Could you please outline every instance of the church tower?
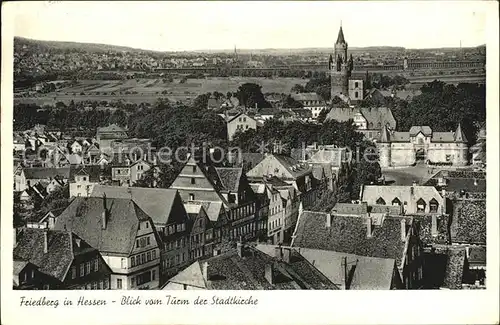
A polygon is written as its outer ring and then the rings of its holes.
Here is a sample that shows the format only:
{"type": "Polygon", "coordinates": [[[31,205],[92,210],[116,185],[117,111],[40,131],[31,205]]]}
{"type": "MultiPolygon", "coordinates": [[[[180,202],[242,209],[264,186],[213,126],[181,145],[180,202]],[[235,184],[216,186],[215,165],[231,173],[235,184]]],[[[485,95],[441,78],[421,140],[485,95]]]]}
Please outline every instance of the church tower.
{"type": "Polygon", "coordinates": [[[347,51],[348,49],[348,45],[344,37],[342,26],[340,27],[337,39],[335,44],[333,57],[330,55],[329,65],[329,69],[331,80],[331,97],[338,96],[347,101],[349,94],[349,80],[353,67],[353,61],[352,56],[348,57],[347,51]]]}

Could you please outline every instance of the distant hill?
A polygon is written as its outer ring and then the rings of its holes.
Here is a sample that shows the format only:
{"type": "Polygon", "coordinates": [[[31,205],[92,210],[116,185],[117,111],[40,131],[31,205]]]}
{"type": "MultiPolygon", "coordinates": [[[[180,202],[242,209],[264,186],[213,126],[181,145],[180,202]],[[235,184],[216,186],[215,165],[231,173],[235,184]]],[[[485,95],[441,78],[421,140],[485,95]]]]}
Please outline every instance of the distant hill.
{"type": "MultiPolygon", "coordinates": [[[[187,51],[160,51],[148,50],[122,46],[103,44],[73,42],[37,40],[20,37],[14,37],[14,47],[17,48],[26,45],[32,47],[36,47],[47,50],[68,50],[90,52],[106,52],[110,51],[119,52],[132,52],[153,53],[158,54],[163,53],[167,54],[178,53],[192,54],[209,53],[213,54],[218,53],[234,53],[234,49],[228,49],[214,50],[206,49],[187,51]]],[[[331,53],[333,46],[331,47],[305,48],[299,48],[281,49],[277,48],[257,49],[237,49],[238,54],[265,54],[269,55],[312,54],[316,54],[331,53]]],[[[403,47],[379,46],[372,46],[368,47],[355,47],[349,48],[350,51],[357,52],[402,52],[415,49],[407,49],[403,47]]],[[[438,48],[434,49],[418,49],[417,51],[443,50],[447,51],[454,50],[458,50],[459,48],[438,48]]],[[[469,48],[471,49],[486,48],[485,44],[480,46],[469,48]]]]}
{"type": "Polygon", "coordinates": [[[105,44],[87,43],[56,41],[35,40],[21,37],[14,37],[14,46],[25,46],[23,45],[38,47],[46,49],[63,50],[77,50],[89,52],[106,52],[110,51],[123,52],[143,52],[158,53],[157,51],[140,49],[122,46],[111,45],[105,44]]]}

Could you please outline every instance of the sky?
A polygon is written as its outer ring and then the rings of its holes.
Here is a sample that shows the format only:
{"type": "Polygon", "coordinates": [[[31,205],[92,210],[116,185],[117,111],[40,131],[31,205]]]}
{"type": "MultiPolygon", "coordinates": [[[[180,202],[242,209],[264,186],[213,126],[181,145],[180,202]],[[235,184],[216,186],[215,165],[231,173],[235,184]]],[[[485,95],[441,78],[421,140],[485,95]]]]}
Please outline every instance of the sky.
{"type": "Polygon", "coordinates": [[[241,49],[333,47],[341,23],[345,37],[350,47],[384,46],[396,46],[413,48],[464,47],[486,44],[485,21],[488,8],[477,1],[395,1],[391,2],[367,1],[360,2],[324,1],[265,1],[245,2],[216,1],[150,2],[146,1],[130,2],[99,1],[91,2],[66,2],[62,1],[36,2],[19,1],[15,3],[14,35],[42,40],[70,41],[107,44],[162,51],[176,51],[210,49],[231,49],[235,46],[241,49]]]}

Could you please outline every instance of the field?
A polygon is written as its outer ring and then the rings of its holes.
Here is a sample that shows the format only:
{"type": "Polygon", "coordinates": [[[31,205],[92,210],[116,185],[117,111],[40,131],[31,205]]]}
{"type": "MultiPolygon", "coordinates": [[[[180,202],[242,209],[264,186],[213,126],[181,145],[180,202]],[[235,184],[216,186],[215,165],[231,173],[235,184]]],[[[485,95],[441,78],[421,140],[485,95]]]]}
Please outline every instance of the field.
{"type": "Polygon", "coordinates": [[[192,100],[197,96],[204,93],[217,91],[225,94],[230,91],[235,92],[241,84],[248,82],[256,83],[262,86],[262,92],[267,93],[273,92],[280,93],[290,93],[292,87],[296,84],[306,85],[307,80],[298,78],[283,78],[275,79],[244,77],[232,77],[227,78],[188,79],[185,83],[180,83],[179,79],[165,83],[160,79],[107,80],[84,80],[78,81],[77,85],[65,88],[59,89],[55,92],[45,94],[41,94],[36,97],[29,97],[15,98],[15,103],[35,103],[39,105],[50,104],[60,101],[67,103],[72,100],[76,101],[89,100],[104,100],[108,101],[120,99],[130,102],[138,103],[145,102],[153,102],[160,97],[166,97],[174,101],[181,100],[192,100]]]}

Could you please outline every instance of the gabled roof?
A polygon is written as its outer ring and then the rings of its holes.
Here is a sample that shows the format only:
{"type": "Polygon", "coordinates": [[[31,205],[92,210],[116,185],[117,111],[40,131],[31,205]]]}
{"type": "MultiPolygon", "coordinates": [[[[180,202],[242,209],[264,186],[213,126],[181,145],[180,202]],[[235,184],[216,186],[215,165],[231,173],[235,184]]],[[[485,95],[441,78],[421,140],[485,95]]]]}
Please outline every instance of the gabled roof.
{"type": "Polygon", "coordinates": [[[238,192],[241,178],[243,175],[243,168],[217,167],[215,169],[222,184],[223,190],[230,192],[238,192]]]}
{"type": "Polygon", "coordinates": [[[366,120],[368,124],[368,129],[381,129],[385,125],[392,129],[396,129],[396,121],[394,117],[390,108],[386,107],[370,107],[352,108],[332,107],[325,120],[333,119],[342,122],[347,121],[350,119],[354,119],[355,114],[360,113],[366,120]]]}
{"type": "MultiPolygon", "coordinates": [[[[364,256],[395,259],[399,268],[404,257],[405,241],[401,240],[401,223],[402,217],[384,217],[379,226],[372,226],[372,237],[367,236],[367,218],[359,216],[330,215],[331,225],[327,228],[327,219],[329,214],[320,212],[304,211],[299,217],[294,236],[296,236],[292,245],[296,247],[334,251],[364,256]]],[[[413,220],[410,218],[404,218],[408,224],[413,220]]]]}
{"type": "Polygon", "coordinates": [[[103,127],[99,127],[97,130],[98,133],[107,132],[126,132],[127,130],[121,127],[116,124],[111,124],[111,125],[103,127]]]}
{"type": "Polygon", "coordinates": [[[74,181],[75,180],[75,176],[80,175],[85,175],[89,176],[89,181],[92,182],[99,182],[100,178],[101,170],[100,166],[96,165],[90,165],[88,166],[71,166],[70,169],[70,181],[74,181]]]}
{"type": "Polygon", "coordinates": [[[55,229],[60,230],[66,229],[73,232],[97,249],[101,252],[111,253],[128,256],[133,248],[137,231],[140,222],[149,220],[148,215],[135,204],[131,199],[115,198],[106,198],[107,216],[106,227],[103,229],[104,198],[88,197],[90,198],[76,197],[56,220],[55,229]]]}
{"type": "Polygon", "coordinates": [[[432,134],[432,129],[428,126],[412,126],[409,131],[411,137],[415,136],[419,133],[421,132],[424,136],[431,136],[432,134]]]}
{"type": "Polygon", "coordinates": [[[70,168],[52,168],[36,167],[31,168],[23,168],[23,170],[27,179],[48,179],[57,177],[61,177],[63,179],[69,179],[70,175],[70,168]]]}
{"type": "Polygon", "coordinates": [[[402,203],[405,201],[410,202],[421,198],[427,201],[433,198],[437,200],[443,199],[441,195],[434,186],[424,186],[418,185],[414,186],[394,185],[387,186],[381,185],[365,185],[363,188],[362,201],[367,202],[370,204],[375,204],[376,200],[381,197],[389,204],[396,196],[402,203]]]}
{"type": "Polygon", "coordinates": [[[177,221],[182,222],[186,216],[182,201],[178,195],[177,190],[172,189],[154,188],[130,187],[95,185],[91,197],[100,198],[105,194],[107,199],[109,198],[124,199],[131,199],[143,211],[150,217],[156,225],[169,224],[177,221]],[[176,214],[171,214],[174,208],[178,209],[176,214]]]}
{"type": "Polygon", "coordinates": [[[299,101],[323,101],[323,100],[317,93],[313,92],[309,93],[297,93],[291,94],[291,96],[294,100],[299,101]]]}
{"type": "Polygon", "coordinates": [[[237,118],[241,117],[245,117],[251,119],[255,121],[253,118],[248,115],[244,113],[240,113],[233,116],[230,116],[228,120],[227,119],[227,123],[231,123],[233,121],[237,118]]]}
{"type": "MultiPolygon", "coordinates": [[[[440,255],[444,256],[445,265],[439,265],[444,267],[444,273],[439,275],[442,277],[442,282],[441,286],[450,289],[461,289],[462,285],[466,260],[466,252],[464,247],[457,247],[449,245],[433,245],[434,255],[440,255]]],[[[433,265],[436,269],[440,270],[439,266],[433,265]]]]}
{"type": "Polygon", "coordinates": [[[67,231],[47,230],[41,229],[25,228],[18,236],[18,242],[14,250],[14,255],[15,259],[21,259],[30,262],[38,267],[40,271],[57,279],[63,282],[75,255],[82,254],[95,249],[84,243],[79,246],[74,243],[75,239],[75,235],[67,231]],[[48,252],[44,254],[44,232],[47,231],[48,241],[48,252]]]}
{"type": "Polygon", "coordinates": [[[292,263],[285,263],[253,247],[243,247],[243,257],[239,256],[236,250],[231,250],[220,255],[196,262],[173,278],[168,282],[190,285],[211,290],[258,290],[311,289],[338,289],[336,286],[301,256],[292,250],[292,263]],[[273,268],[275,281],[272,285],[265,277],[265,266],[273,268]],[[207,272],[208,282],[203,279],[203,262],[208,262],[207,272]]]}
{"type": "Polygon", "coordinates": [[[253,177],[261,177],[265,176],[270,173],[274,173],[274,171],[267,171],[267,172],[260,169],[268,165],[268,161],[274,160],[278,162],[287,172],[290,175],[285,175],[285,177],[290,177],[296,179],[301,177],[307,174],[312,173],[312,168],[307,164],[301,164],[296,160],[290,157],[282,155],[274,154],[268,154],[265,159],[258,164],[251,170],[246,174],[253,177]],[[265,172],[265,173],[261,175],[257,175],[258,171],[259,172],[265,172]]]}

